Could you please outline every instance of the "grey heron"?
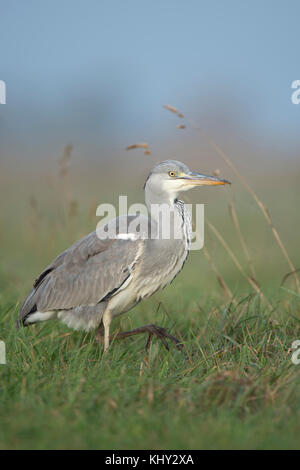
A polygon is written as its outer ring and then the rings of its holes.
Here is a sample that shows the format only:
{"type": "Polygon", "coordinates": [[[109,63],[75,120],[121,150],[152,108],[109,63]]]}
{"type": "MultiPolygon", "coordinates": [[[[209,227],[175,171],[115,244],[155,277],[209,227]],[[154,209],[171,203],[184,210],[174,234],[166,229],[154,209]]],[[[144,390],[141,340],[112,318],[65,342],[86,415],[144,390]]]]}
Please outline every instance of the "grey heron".
{"type": "MultiPolygon", "coordinates": [[[[114,222],[117,229],[115,238],[101,239],[95,231],[78,241],[58,256],[40,275],[35,281],[32,290],[21,307],[17,325],[25,326],[50,319],[57,318],[70,327],[87,331],[95,329],[104,341],[104,352],[108,350],[110,339],[110,325],[113,318],[132,309],[143,299],[150,296],[170,283],[181,270],[189,253],[192,232],[191,215],[184,203],[177,198],[179,193],[198,186],[217,185],[226,185],[228,181],[216,177],[193,172],[183,163],[173,160],[166,160],[155,166],[150,173],[145,184],[145,199],[148,210],[148,216],[140,215],[120,217],[108,223],[107,228],[114,222]],[[174,227],[181,236],[165,237],[158,235],[158,221],[151,210],[154,205],[159,208],[163,206],[172,210],[174,227]],[[156,236],[143,236],[143,231],[132,234],[128,228],[133,221],[145,227],[145,220],[150,229],[156,232],[156,236]]],[[[123,338],[140,333],[148,333],[148,347],[154,335],[160,338],[168,350],[167,337],[179,347],[181,343],[163,328],[151,324],[126,332],[120,332],[113,338],[123,338]]]]}

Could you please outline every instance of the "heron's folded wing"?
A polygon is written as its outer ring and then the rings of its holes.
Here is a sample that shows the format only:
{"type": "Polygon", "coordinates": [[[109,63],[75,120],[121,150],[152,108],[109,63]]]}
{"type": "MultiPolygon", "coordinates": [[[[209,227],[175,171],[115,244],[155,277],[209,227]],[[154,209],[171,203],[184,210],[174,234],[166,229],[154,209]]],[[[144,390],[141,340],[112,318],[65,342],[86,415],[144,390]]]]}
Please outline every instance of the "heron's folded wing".
{"type": "Polygon", "coordinates": [[[93,305],[115,293],[130,276],[140,252],[139,248],[143,241],[139,240],[133,241],[129,240],[115,239],[100,240],[94,232],[76,243],[54,260],[52,264],[48,266],[35,282],[34,287],[22,306],[20,313],[20,319],[24,318],[35,309],[39,311],[47,311],[65,309],[86,305],[93,305]]]}

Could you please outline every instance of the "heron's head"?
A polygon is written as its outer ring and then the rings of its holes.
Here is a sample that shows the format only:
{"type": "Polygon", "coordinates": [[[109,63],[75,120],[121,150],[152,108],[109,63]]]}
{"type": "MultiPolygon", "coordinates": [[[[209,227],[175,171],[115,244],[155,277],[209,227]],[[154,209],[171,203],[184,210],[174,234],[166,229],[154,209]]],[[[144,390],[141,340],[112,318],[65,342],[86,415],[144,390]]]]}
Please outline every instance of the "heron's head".
{"type": "Polygon", "coordinates": [[[230,184],[229,181],[212,176],[210,176],[197,172],[193,172],[184,164],[178,161],[172,160],[166,160],[155,166],[150,173],[145,184],[145,189],[153,194],[164,199],[167,195],[168,198],[175,198],[179,192],[185,191],[200,186],[209,186],[230,184]]]}

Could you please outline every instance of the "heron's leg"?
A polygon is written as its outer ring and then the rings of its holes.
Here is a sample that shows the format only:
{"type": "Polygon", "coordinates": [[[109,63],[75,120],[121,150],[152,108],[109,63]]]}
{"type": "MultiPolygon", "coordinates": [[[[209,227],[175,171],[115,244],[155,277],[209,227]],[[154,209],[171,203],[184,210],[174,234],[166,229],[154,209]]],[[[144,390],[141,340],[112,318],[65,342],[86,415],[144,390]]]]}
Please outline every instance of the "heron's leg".
{"type": "Polygon", "coordinates": [[[104,328],[102,322],[96,330],[95,335],[95,337],[96,341],[103,345],[104,341],[104,328]]]}
{"type": "Polygon", "coordinates": [[[148,340],[146,346],[147,350],[150,346],[151,342],[154,335],[158,337],[163,343],[166,349],[169,350],[169,347],[166,338],[167,338],[174,342],[177,348],[182,351],[183,349],[180,341],[176,338],[168,333],[166,329],[152,324],[147,325],[128,331],[119,333],[112,338],[116,339],[123,339],[135,335],[145,333],[149,334],[148,340]]]}
{"type": "Polygon", "coordinates": [[[112,318],[111,313],[109,310],[106,310],[103,316],[103,320],[102,321],[104,328],[104,351],[105,353],[108,351],[109,345],[110,336],[109,335],[110,326],[112,318]]]}

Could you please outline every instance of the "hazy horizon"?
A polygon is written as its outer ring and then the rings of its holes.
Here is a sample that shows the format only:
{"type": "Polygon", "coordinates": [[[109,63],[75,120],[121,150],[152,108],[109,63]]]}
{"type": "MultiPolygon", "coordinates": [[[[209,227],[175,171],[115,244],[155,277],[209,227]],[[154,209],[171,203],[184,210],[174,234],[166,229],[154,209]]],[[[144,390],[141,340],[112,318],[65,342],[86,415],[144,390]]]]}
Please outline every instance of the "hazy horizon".
{"type": "Polygon", "coordinates": [[[177,129],[176,124],[188,124],[186,119],[179,119],[162,108],[165,103],[173,105],[208,131],[233,160],[247,169],[261,164],[264,170],[294,168],[299,156],[299,135],[300,107],[291,103],[291,82],[300,78],[297,58],[299,3],[291,0],[288,9],[284,1],[256,1],[246,4],[235,1],[191,1],[187,3],[168,1],[152,4],[136,1],[69,1],[39,2],[35,0],[24,3],[16,1],[1,2],[0,37],[2,47],[0,77],[7,85],[7,105],[0,105],[1,167],[23,171],[27,168],[53,168],[67,143],[74,145],[73,159],[80,166],[99,162],[106,169],[112,164],[123,166],[123,159],[129,159],[131,165],[139,164],[140,155],[126,154],[124,147],[135,142],[148,141],[151,147],[153,162],[172,157],[202,165],[207,166],[214,157],[203,136],[186,129],[177,129]]]}

